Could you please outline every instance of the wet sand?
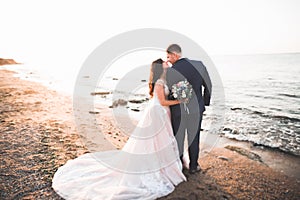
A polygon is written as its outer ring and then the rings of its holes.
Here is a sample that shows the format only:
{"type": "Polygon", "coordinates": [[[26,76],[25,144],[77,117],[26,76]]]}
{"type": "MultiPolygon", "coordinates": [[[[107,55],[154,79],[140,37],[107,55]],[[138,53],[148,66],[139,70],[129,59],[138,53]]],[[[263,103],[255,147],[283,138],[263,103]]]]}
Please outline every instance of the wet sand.
{"type": "MultiPolygon", "coordinates": [[[[100,107],[101,112],[97,114],[89,113],[96,116],[97,122],[93,124],[82,121],[79,128],[74,119],[71,97],[50,90],[39,84],[13,77],[13,72],[5,70],[0,70],[0,104],[1,160],[0,168],[1,172],[0,199],[62,199],[51,189],[51,182],[53,175],[59,166],[63,165],[67,160],[75,158],[87,152],[112,149],[113,148],[122,148],[127,139],[127,135],[113,122],[110,109],[105,106],[100,107]],[[87,141],[80,132],[87,130],[95,133],[100,130],[105,134],[96,141],[87,141]]],[[[290,156],[281,152],[254,147],[250,144],[221,138],[219,144],[209,152],[206,148],[202,149],[201,157],[199,161],[204,172],[193,175],[189,175],[185,170],[188,181],[178,185],[173,193],[160,199],[288,199],[296,199],[300,196],[299,185],[299,157],[290,156]]]]}

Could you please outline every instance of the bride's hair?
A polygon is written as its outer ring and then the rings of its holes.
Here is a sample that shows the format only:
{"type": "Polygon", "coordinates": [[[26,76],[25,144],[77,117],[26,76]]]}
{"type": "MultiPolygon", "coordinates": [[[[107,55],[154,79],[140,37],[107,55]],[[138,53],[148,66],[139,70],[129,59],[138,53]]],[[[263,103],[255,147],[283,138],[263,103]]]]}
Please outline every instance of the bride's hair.
{"type": "Polygon", "coordinates": [[[156,82],[161,76],[164,70],[163,67],[163,60],[160,58],[152,62],[151,68],[150,70],[149,87],[149,93],[152,98],[153,96],[154,86],[156,82]]]}

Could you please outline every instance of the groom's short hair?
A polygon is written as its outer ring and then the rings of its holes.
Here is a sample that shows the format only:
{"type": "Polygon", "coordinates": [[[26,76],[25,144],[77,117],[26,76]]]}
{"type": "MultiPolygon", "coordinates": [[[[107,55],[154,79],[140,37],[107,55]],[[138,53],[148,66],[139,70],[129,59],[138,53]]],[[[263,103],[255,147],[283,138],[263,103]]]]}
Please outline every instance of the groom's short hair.
{"type": "Polygon", "coordinates": [[[174,53],[181,54],[181,47],[177,44],[173,44],[169,45],[169,46],[166,51],[168,52],[166,53],[174,53]]]}

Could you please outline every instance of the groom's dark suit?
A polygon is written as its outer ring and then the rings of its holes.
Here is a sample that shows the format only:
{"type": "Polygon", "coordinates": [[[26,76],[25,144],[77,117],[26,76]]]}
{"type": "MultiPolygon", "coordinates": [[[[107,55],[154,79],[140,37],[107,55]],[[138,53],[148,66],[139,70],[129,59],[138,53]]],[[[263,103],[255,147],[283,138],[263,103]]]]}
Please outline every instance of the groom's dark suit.
{"type": "MultiPolygon", "coordinates": [[[[189,149],[188,147],[190,161],[189,165],[190,169],[196,169],[198,165],[200,132],[203,112],[205,111],[205,106],[208,106],[210,104],[211,92],[212,86],[210,78],[206,68],[201,61],[190,60],[186,58],[182,58],[175,62],[172,67],[168,69],[166,78],[168,87],[171,89],[172,85],[177,83],[186,79],[193,87],[193,95],[188,104],[187,105],[188,110],[184,108],[183,104],[173,105],[175,106],[170,106],[171,114],[171,118],[174,134],[176,138],[178,145],[179,152],[182,160],[184,146],[185,130],[187,130],[188,141],[189,149]]],[[[171,95],[169,98],[172,99],[171,95]]]]}

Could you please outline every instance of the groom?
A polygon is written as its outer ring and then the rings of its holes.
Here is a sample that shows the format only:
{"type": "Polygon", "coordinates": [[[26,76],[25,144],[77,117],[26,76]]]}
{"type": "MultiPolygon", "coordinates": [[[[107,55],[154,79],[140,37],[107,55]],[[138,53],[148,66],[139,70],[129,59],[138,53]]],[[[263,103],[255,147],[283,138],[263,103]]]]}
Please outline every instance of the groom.
{"type": "MultiPolygon", "coordinates": [[[[168,69],[166,77],[168,87],[171,88],[172,86],[180,81],[186,80],[193,86],[193,95],[187,104],[187,108],[180,104],[170,106],[171,114],[171,120],[174,134],[177,140],[180,158],[183,162],[183,157],[185,133],[187,131],[188,147],[188,152],[190,161],[189,166],[189,171],[191,175],[202,170],[201,169],[198,163],[199,153],[199,148],[200,132],[203,113],[205,110],[205,106],[209,106],[210,102],[212,86],[210,78],[206,68],[201,61],[190,60],[182,57],[181,47],[176,44],[171,44],[167,49],[167,59],[172,65],[172,67],[168,69]],[[204,92],[201,91],[204,87],[204,92]]],[[[169,97],[171,99],[173,98],[171,93],[169,97]]]]}

